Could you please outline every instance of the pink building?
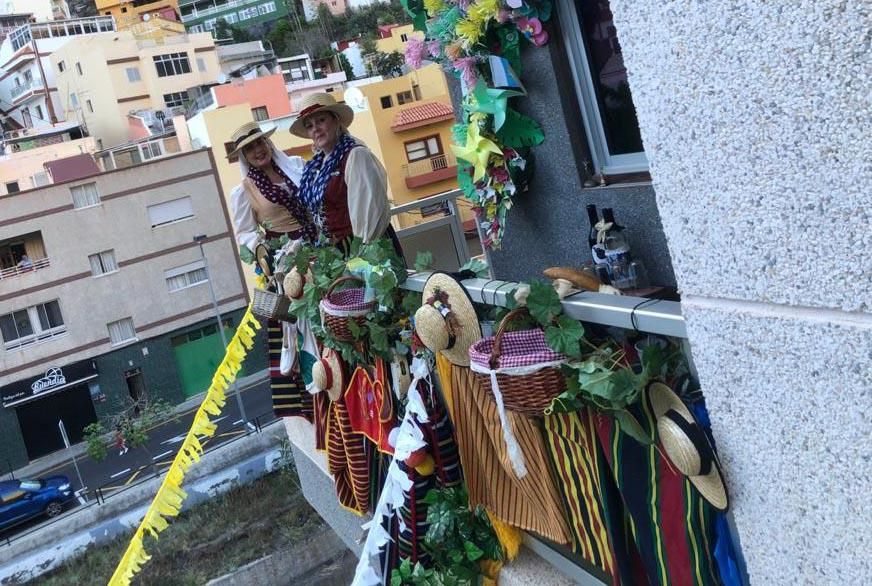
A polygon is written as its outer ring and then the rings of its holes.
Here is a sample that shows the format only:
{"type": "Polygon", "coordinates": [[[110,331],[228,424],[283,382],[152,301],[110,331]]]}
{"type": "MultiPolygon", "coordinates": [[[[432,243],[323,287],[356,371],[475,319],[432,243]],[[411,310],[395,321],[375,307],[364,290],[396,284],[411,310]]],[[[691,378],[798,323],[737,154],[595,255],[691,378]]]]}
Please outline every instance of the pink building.
{"type": "Polygon", "coordinates": [[[245,104],[249,104],[255,121],[270,119],[290,115],[292,111],[287,89],[283,76],[278,74],[248,80],[237,78],[226,84],[211,87],[217,107],[245,104]]]}

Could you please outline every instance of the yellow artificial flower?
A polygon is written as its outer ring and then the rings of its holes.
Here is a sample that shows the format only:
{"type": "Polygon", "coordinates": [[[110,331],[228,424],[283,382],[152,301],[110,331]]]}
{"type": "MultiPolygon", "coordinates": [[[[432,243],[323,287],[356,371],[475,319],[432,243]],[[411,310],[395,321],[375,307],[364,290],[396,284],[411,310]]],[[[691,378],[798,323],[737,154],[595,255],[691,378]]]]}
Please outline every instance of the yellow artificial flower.
{"type": "Polygon", "coordinates": [[[468,17],[472,21],[480,23],[480,25],[484,25],[489,20],[496,18],[499,8],[498,0],[481,0],[469,8],[468,17]]]}
{"type": "Polygon", "coordinates": [[[424,0],[424,6],[429,15],[434,15],[441,11],[445,8],[445,4],[443,0],[424,0]]]}
{"type": "Polygon", "coordinates": [[[460,37],[465,46],[470,46],[476,43],[482,35],[482,28],[480,24],[467,19],[458,20],[455,30],[458,37],[460,37]]]}

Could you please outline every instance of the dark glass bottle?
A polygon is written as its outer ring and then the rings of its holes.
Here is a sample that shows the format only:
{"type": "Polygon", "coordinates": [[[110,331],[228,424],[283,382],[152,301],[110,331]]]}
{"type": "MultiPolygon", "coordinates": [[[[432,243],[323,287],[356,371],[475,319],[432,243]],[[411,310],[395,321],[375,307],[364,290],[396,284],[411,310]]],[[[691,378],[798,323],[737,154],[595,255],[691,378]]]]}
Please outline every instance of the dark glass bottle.
{"type": "Polygon", "coordinates": [[[597,209],[595,204],[590,204],[586,206],[589,223],[588,245],[591,249],[596,244],[597,240],[597,234],[596,225],[599,220],[597,209]]]}

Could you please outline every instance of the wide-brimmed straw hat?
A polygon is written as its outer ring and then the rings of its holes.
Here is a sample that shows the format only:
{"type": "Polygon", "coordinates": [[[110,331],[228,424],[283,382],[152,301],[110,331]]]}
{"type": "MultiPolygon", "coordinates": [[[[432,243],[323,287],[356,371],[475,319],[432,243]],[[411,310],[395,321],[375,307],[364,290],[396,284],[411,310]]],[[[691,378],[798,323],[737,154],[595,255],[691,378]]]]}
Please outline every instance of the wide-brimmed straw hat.
{"type": "Polygon", "coordinates": [[[338,400],[342,394],[345,386],[345,380],[344,371],[341,360],[337,352],[330,348],[325,347],[322,351],[321,358],[312,366],[312,385],[317,392],[326,391],[329,397],[333,401],[338,400]]]}
{"type": "Polygon", "coordinates": [[[304,122],[306,118],[318,112],[330,111],[336,114],[341,125],[347,129],[351,123],[354,117],[354,113],[350,106],[343,103],[338,103],[330,93],[315,93],[305,96],[298,105],[300,111],[297,118],[291,126],[290,131],[293,134],[302,138],[309,138],[308,134],[304,127],[304,122]]]}
{"type": "Polygon", "coordinates": [[[422,292],[424,303],[415,313],[415,330],[422,343],[434,352],[441,352],[452,363],[461,366],[470,366],[469,348],[482,337],[480,325],[470,296],[461,283],[451,276],[442,272],[435,272],[430,276],[425,284],[422,292]]]}
{"type": "Polygon", "coordinates": [[[247,122],[238,128],[231,136],[230,141],[234,143],[234,149],[227,154],[228,158],[238,153],[247,145],[261,138],[268,138],[275,132],[275,128],[271,129],[267,131],[263,131],[257,123],[253,122],[247,122]]]}
{"type": "Polygon", "coordinates": [[[663,383],[653,382],[648,385],[647,393],[650,406],[656,418],[660,440],[672,464],[689,479],[703,497],[717,509],[726,510],[729,505],[729,498],[723,479],[718,459],[705,432],[679,397],[672,389],[663,383]]]}

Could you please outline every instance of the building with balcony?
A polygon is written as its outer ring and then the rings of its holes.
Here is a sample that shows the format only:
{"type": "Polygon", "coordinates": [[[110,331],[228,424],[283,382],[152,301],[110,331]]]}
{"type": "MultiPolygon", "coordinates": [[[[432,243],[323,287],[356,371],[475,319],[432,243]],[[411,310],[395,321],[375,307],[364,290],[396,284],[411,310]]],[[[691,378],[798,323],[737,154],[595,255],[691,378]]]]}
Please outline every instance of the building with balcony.
{"type": "Polygon", "coordinates": [[[35,21],[33,15],[29,13],[0,13],[0,43],[7,37],[10,32],[22,26],[35,21]]]}
{"type": "Polygon", "coordinates": [[[53,52],[74,38],[83,38],[115,30],[114,19],[103,17],[31,23],[12,30],[0,45],[0,109],[5,116],[5,126],[13,128],[25,128],[65,121],[60,94],[66,89],[60,88],[51,61],[53,52]]]}
{"type": "Polygon", "coordinates": [[[178,21],[178,0],[94,0],[97,11],[100,15],[113,16],[116,21],[119,30],[125,30],[131,26],[157,18],[170,21],[178,21]]]}
{"type": "Polygon", "coordinates": [[[5,14],[18,14],[27,13],[32,15],[34,21],[41,22],[55,20],[69,19],[71,15],[66,0],[0,0],[0,13],[5,14]]]}
{"type": "Polygon", "coordinates": [[[52,67],[56,70],[59,87],[64,88],[60,99],[61,111],[66,117],[79,120],[86,126],[90,135],[96,138],[100,149],[106,149],[141,138],[141,125],[130,116],[144,117],[150,133],[161,134],[168,130],[173,116],[183,114],[192,99],[188,89],[213,83],[220,73],[215,44],[210,34],[203,33],[164,36],[156,39],[139,39],[132,31],[120,31],[111,35],[94,35],[71,40],[51,57],[52,67]]]}
{"type": "Polygon", "coordinates": [[[45,142],[40,145],[34,144],[34,140],[10,143],[4,154],[0,154],[0,196],[13,194],[45,186],[55,181],[47,164],[53,161],[84,154],[93,155],[97,149],[96,140],[92,137],[86,137],[70,139],[68,133],[51,135],[51,141],[44,135],[36,138],[45,142]]]}
{"type": "Polygon", "coordinates": [[[219,18],[225,20],[228,24],[245,28],[288,17],[288,11],[285,1],[279,0],[179,0],[180,18],[190,32],[212,32],[219,18]]]}
{"type": "Polygon", "coordinates": [[[207,282],[214,288],[225,325],[234,326],[248,301],[231,226],[210,152],[202,149],[50,185],[0,199],[0,458],[15,467],[63,446],[56,430],[60,418],[74,442],[80,440],[84,426],[142,398],[160,398],[174,404],[207,389],[211,375],[208,361],[219,361],[223,354],[207,282]],[[207,272],[194,235],[205,234],[204,251],[211,270],[207,272]]]}

